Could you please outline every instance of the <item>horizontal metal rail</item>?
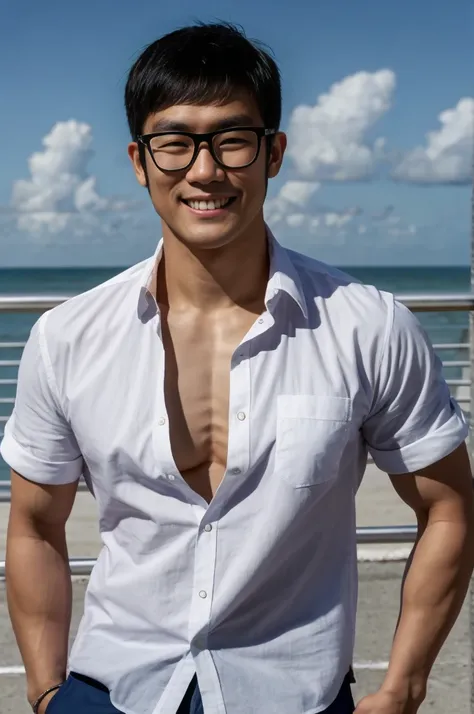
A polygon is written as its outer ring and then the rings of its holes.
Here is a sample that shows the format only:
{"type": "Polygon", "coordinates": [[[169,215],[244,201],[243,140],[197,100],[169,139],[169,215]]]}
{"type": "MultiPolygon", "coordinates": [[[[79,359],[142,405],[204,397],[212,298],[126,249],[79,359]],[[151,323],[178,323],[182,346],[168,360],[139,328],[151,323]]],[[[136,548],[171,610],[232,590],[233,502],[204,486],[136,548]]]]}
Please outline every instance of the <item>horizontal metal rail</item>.
{"type": "MultiPolygon", "coordinates": [[[[455,351],[465,350],[469,350],[470,345],[467,343],[435,343],[433,346],[436,351],[448,350],[455,351]]],[[[0,342],[0,349],[22,349],[26,346],[26,342],[0,342]]]]}
{"type": "Polygon", "coordinates": [[[51,309],[63,303],[74,296],[72,295],[35,295],[0,295],[0,312],[43,312],[51,309]]]}
{"type": "MultiPolygon", "coordinates": [[[[445,368],[466,368],[470,367],[470,362],[466,360],[449,360],[441,362],[445,368]]],[[[5,367],[20,367],[20,360],[0,360],[0,368],[5,367]]]]}
{"type": "MultiPolygon", "coordinates": [[[[10,503],[11,499],[11,479],[0,480],[0,503],[10,503]]],[[[86,492],[90,492],[86,482],[81,478],[79,481],[77,491],[81,493],[86,492]]]]}
{"type": "MultiPolygon", "coordinates": [[[[405,525],[407,526],[366,527],[357,528],[357,542],[359,545],[376,544],[409,544],[414,543],[417,533],[417,526],[405,525]]],[[[97,561],[92,558],[75,558],[69,560],[70,570],[72,575],[89,576],[97,561]]],[[[5,578],[5,561],[0,561],[0,578],[5,578]]]]}
{"type": "MultiPolygon", "coordinates": [[[[454,351],[465,350],[469,350],[469,343],[435,343],[433,346],[436,351],[449,350],[454,351]]],[[[26,346],[26,342],[0,342],[0,349],[22,349],[26,346]]]]}
{"type": "MultiPolygon", "coordinates": [[[[467,350],[471,349],[469,343],[438,343],[433,345],[434,349],[438,351],[439,350],[463,350],[463,349],[467,350]]],[[[1,342],[0,345],[1,348],[1,342]]]]}
{"type": "MultiPolygon", "coordinates": [[[[459,311],[469,311],[474,310],[474,293],[439,293],[430,294],[417,293],[413,294],[400,294],[396,296],[398,300],[405,304],[408,308],[414,311],[434,312],[459,311]]],[[[75,296],[71,295],[26,295],[0,295],[0,312],[42,312],[54,308],[75,296]]]]}
{"type": "Polygon", "coordinates": [[[396,296],[398,300],[411,310],[416,312],[420,311],[427,312],[468,311],[474,310],[474,293],[462,293],[456,294],[401,294],[396,296]]]}

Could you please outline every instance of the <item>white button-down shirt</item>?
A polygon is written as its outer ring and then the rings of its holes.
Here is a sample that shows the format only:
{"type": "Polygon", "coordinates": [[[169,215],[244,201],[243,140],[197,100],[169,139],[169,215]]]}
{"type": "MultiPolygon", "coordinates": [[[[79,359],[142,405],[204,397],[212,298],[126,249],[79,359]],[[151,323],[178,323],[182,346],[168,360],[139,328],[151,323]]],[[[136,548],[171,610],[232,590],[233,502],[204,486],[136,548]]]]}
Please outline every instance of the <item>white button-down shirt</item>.
{"type": "Polygon", "coordinates": [[[314,714],[332,703],[352,662],[357,596],[355,497],[370,452],[379,468],[392,473],[412,472],[449,454],[467,437],[467,425],[441,374],[441,366],[416,318],[389,294],[363,285],[336,269],[281,247],[270,234],[271,267],[264,312],[236,350],[231,361],[228,461],[223,481],[209,504],[186,484],[173,461],[164,395],[164,359],[159,310],[148,286],[162,246],[153,257],[43,315],[34,327],[22,358],[14,413],[6,427],[1,453],[13,469],[32,481],[47,484],[71,483],[83,474],[98,502],[103,547],[88,584],[84,614],[70,658],[70,668],[99,680],[110,688],[112,703],[126,714],[175,714],[192,676],[197,673],[206,714],[246,714],[250,711],[278,714],[314,714]]]}

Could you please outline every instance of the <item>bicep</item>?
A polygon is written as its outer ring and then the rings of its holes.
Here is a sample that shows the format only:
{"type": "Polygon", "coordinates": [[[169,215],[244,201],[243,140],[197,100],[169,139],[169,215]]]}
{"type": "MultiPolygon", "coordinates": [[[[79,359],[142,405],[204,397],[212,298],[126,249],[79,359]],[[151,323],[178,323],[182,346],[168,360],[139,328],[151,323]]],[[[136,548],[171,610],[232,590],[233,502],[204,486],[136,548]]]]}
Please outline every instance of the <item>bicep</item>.
{"type": "Polygon", "coordinates": [[[10,526],[14,528],[17,523],[29,523],[34,526],[65,526],[73,506],[78,485],[77,481],[61,485],[46,485],[29,480],[11,469],[11,495],[10,526]]]}
{"type": "Polygon", "coordinates": [[[472,475],[467,448],[464,442],[448,455],[427,467],[419,469],[414,473],[396,474],[388,474],[396,491],[405,503],[414,510],[419,520],[424,520],[429,512],[431,520],[457,521],[472,517],[474,504],[472,475]]]}

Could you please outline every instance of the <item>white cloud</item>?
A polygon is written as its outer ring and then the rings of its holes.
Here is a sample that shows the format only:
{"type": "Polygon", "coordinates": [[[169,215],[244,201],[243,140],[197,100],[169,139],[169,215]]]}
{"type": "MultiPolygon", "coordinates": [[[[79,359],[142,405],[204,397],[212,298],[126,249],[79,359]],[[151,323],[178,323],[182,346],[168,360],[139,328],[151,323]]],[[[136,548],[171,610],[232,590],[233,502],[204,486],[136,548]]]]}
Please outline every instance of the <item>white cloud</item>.
{"type": "Polygon", "coordinates": [[[324,225],[328,227],[341,228],[353,219],[353,215],[349,212],[344,213],[326,212],[323,217],[324,221],[324,225]]]}
{"type": "Polygon", "coordinates": [[[442,128],[426,134],[426,145],[417,147],[408,153],[395,168],[393,172],[393,177],[399,180],[422,183],[466,183],[471,182],[473,154],[474,98],[462,98],[455,107],[442,112],[438,118],[442,128]]]}
{"type": "Polygon", "coordinates": [[[16,181],[13,186],[11,204],[13,211],[17,214],[17,228],[33,234],[44,233],[57,234],[69,227],[80,234],[89,229],[98,222],[96,216],[97,212],[124,210],[131,205],[100,196],[97,190],[95,177],[88,173],[88,164],[92,156],[92,128],[87,124],[72,120],[56,123],[49,134],[42,139],[44,150],[34,153],[28,160],[30,179],[16,181]]]}
{"type": "Polygon", "coordinates": [[[288,181],[283,186],[279,195],[282,200],[300,207],[304,207],[308,202],[311,197],[320,187],[318,183],[299,181],[288,181]]]}
{"type": "Polygon", "coordinates": [[[330,180],[341,181],[366,179],[373,174],[377,162],[384,153],[385,140],[380,137],[369,143],[367,133],[390,108],[396,83],[395,73],[387,68],[376,72],[358,72],[333,85],[327,94],[320,95],[315,106],[302,105],[296,108],[291,115],[288,132],[289,143],[288,151],[301,177],[321,181],[330,180]]]}
{"type": "Polygon", "coordinates": [[[302,213],[298,213],[296,214],[292,214],[288,215],[286,221],[289,227],[301,227],[303,226],[305,222],[307,217],[303,214],[302,213]]]}
{"type": "Polygon", "coordinates": [[[302,213],[302,209],[306,207],[310,199],[321,186],[317,183],[313,182],[295,181],[288,181],[282,187],[276,197],[266,200],[264,208],[265,210],[265,217],[270,226],[275,226],[283,222],[289,225],[296,225],[294,216],[302,213]]]}
{"type": "Polygon", "coordinates": [[[382,210],[372,214],[370,217],[372,225],[372,230],[387,240],[394,236],[396,238],[405,237],[409,238],[418,235],[418,229],[416,225],[411,222],[409,222],[397,213],[394,205],[387,205],[382,210]]]}
{"type": "Polygon", "coordinates": [[[392,237],[413,236],[417,235],[418,231],[416,226],[414,224],[410,224],[405,226],[393,226],[387,228],[387,234],[392,237]]]}
{"type": "Polygon", "coordinates": [[[321,186],[317,183],[298,181],[289,181],[282,186],[276,197],[267,200],[265,204],[265,219],[273,229],[277,227],[283,232],[297,235],[308,234],[322,236],[327,236],[339,234],[347,224],[354,220],[361,212],[360,207],[352,207],[339,211],[325,207],[309,205],[312,197],[321,186]]]}

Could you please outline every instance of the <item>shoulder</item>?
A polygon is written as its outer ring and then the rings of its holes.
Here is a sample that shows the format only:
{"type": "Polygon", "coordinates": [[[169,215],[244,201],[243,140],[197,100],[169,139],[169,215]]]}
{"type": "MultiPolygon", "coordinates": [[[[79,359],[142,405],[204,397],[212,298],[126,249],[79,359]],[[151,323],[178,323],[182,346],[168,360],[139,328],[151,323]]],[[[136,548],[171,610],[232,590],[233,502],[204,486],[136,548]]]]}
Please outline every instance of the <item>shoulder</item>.
{"type": "Polygon", "coordinates": [[[392,324],[395,307],[398,303],[392,293],[382,290],[371,284],[364,283],[348,273],[333,266],[298,252],[287,249],[287,254],[299,277],[308,309],[314,307],[335,319],[344,319],[345,323],[367,327],[369,322],[385,331],[387,324],[392,324]]]}
{"type": "Polygon", "coordinates": [[[114,323],[123,319],[125,314],[136,313],[137,309],[141,285],[147,270],[151,268],[151,259],[147,259],[131,267],[93,288],[68,299],[68,300],[43,314],[38,321],[34,328],[39,332],[41,338],[47,342],[48,346],[60,343],[73,344],[90,333],[95,331],[103,333],[112,328],[114,323]]]}

